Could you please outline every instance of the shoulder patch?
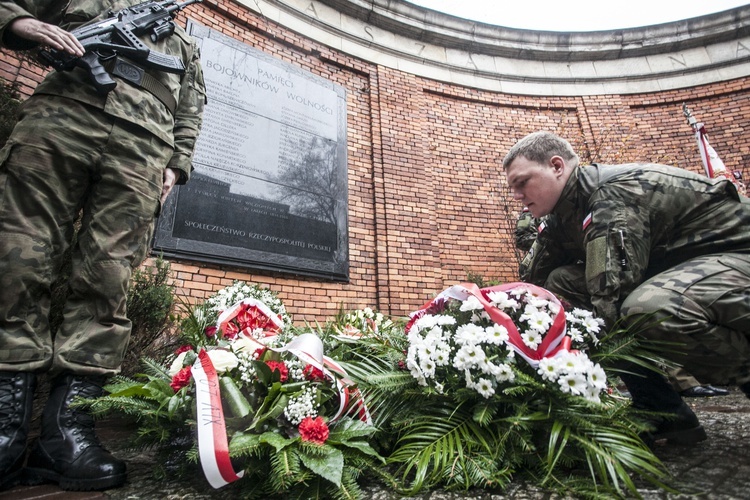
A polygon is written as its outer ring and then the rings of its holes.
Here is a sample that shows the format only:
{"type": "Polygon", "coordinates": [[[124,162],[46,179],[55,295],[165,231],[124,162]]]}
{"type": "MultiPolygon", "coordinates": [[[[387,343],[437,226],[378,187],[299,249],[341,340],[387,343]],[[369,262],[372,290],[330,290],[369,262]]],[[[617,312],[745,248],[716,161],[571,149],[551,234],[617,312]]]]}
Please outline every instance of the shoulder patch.
{"type": "Polygon", "coordinates": [[[592,213],[589,213],[584,219],[582,225],[582,230],[584,230],[585,231],[592,221],[592,213]]]}

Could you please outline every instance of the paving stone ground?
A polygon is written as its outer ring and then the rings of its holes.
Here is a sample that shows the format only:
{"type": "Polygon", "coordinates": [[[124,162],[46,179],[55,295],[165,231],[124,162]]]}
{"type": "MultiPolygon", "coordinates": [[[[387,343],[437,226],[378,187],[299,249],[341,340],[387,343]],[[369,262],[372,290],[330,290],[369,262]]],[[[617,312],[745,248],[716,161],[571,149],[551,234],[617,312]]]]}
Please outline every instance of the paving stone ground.
{"type": "MultiPolygon", "coordinates": [[[[677,495],[645,485],[638,490],[645,500],[679,500],[691,498],[750,500],[750,401],[734,387],[731,394],[723,397],[685,399],[696,412],[708,434],[708,440],[694,447],[657,446],[656,453],[674,476],[674,485],[682,492],[677,495]]],[[[127,451],[124,446],[132,429],[122,426],[119,421],[113,419],[100,422],[98,427],[101,439],[109,449],[129,462],[129,481],[121,488],[99,492],[64,492],[53,485],[30,487],[19,486],[0,494],[1,500],[107,500],[157,499],[176,500],[220,500],[238,497],[236,493],[212,490],[199,474],[190,478],[155,480],[152,473],[156,458],[152,454],[127,451]]],[[[467,493],[453,493],[442,491],[432,491],[410,498],[414,500],[551,500],[557,497],[522,484],[513,484],[501,492],[475,491],[467,493]]],[[[396,500],[399,496],[376,485],[366,488],[366,495],[373,500],[396,500]]]]}

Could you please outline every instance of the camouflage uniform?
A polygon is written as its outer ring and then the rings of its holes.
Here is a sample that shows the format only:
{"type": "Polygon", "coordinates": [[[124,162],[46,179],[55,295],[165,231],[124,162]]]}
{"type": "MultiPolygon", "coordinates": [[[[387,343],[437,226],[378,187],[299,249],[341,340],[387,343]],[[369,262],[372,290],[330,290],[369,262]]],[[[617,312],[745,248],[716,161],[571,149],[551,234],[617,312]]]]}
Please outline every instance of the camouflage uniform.
{"type": "Polygon", "coordinates": [[[720,384],[750,381],[750,230],[750,203],[739,195],[729,181],[712,180],[678,168],[652,164],[625,165],[577,167],[571,175],[544,231],[540,233],[525,263],[529,280],[559,293],[573,302],[590,301],[596,313],[611,325],[621,316],[631,323],[639,316],[653,314],[658,323],[642,333],[649,338],[685,344],[675,359],[702,381],[720,384]],[[585,268],[574,266],[577,260],[585,262],[585,268]]]}
{"type": "MultiPolygon", "coordinates": [[[[133,267],[140,264],[147,250],[163,184],[163,171],[168,167],[179,172],[178,184],[186,182],[190,176],[192,151],[200,128],[205,92],[198,50],[194,41],[178,26],[173,35],[153,44],[146,36],[142,40],[154,50],[180,57],[188,70],[183,75],[147,70],[172,94],[174,109],[148,91],[116,77],[117,87],[106,95],[97,94],[84,69],[50,73],[23,106],[18,123],[0,156],[0,371],[68,371],[81,374],[112,374],[118,372],[132,327],[126,315],[127,288],[133,267]],[[83,217],[73,258],[69,297],[64,310],[64,320],[54,340],[49,334],[50,288],[73,233],[73,223],[82,207],[83,217]]],[[[115,11],[140,2],[92,0],[78,2],[54,1],[0,2],[0,38],[5,47],[19,50],[30,43],[16,38],[7,28],[15,18],[31,15],[69,30],[110,10],[115,11]]]]}
{"type": "Polygon", "coordinates": [[[527,208],[524,208],[517,220],[515,231],[515,244],[518,249],[524,252],[528,252],[537,236],[540,220],[535,218],[527,208]]]}

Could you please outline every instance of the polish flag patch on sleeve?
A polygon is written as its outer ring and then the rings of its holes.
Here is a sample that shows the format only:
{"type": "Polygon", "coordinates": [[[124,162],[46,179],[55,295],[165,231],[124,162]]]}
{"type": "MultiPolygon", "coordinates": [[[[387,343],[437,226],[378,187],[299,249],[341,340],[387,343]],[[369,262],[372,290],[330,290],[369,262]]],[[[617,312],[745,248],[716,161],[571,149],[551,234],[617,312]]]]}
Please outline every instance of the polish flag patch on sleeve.
{"type": "Polygon", "coordinates": [[[582,230],[584,230],[585,231],[592,221],[592,213],[589,213],[584,219],[582,225],[582,230]]]}

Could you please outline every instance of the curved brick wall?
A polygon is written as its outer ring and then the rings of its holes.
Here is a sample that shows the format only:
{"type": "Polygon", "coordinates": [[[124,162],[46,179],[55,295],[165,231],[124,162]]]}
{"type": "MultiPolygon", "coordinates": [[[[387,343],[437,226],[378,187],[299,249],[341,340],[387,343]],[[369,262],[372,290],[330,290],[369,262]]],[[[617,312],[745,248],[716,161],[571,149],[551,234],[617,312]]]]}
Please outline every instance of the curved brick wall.
{"type": "MultiPolygon", "coordinates": [[[[180,293],[197,300],[237,279],[264,284],[279,292],[297,323],[323,321],[340,308],[376,307],[386,313],[404,315],[447,286],[465,279],[469,273],[500,281],[515,280],[518,260],[512,246],[512,229],[519,206],[511,200],[498,169],[499,160],[518,137],[542,128],[568,136],[584,159],[604,161],[662,161],[700,172],[698,151],[680,107],[686,102],[698,119],[706,123],[712,143],[726,164],[750,179],[750,102],[748,22],[750,6],[699,19],[635,30],[581,34],[547,33],[505,29],[451,18],[395,0],[253,1],[205,1],[187,8],[186,16],[345,87],[348,94],[349,211],[351,282],[346,284],[268,273],[251,274],[239,269],[180,261],[171,263],[180,293]],[[416,57],[407,41],[425,46],[416,57]],[[497,58],[513,62],[498,71],[497,58]],[[552,70],[568,67],[568,77],[552,70]]],[[[3,52],[0,56],[0,77],[18,82],[22,91],[28,95],[44,72],[3,52]]]]}

